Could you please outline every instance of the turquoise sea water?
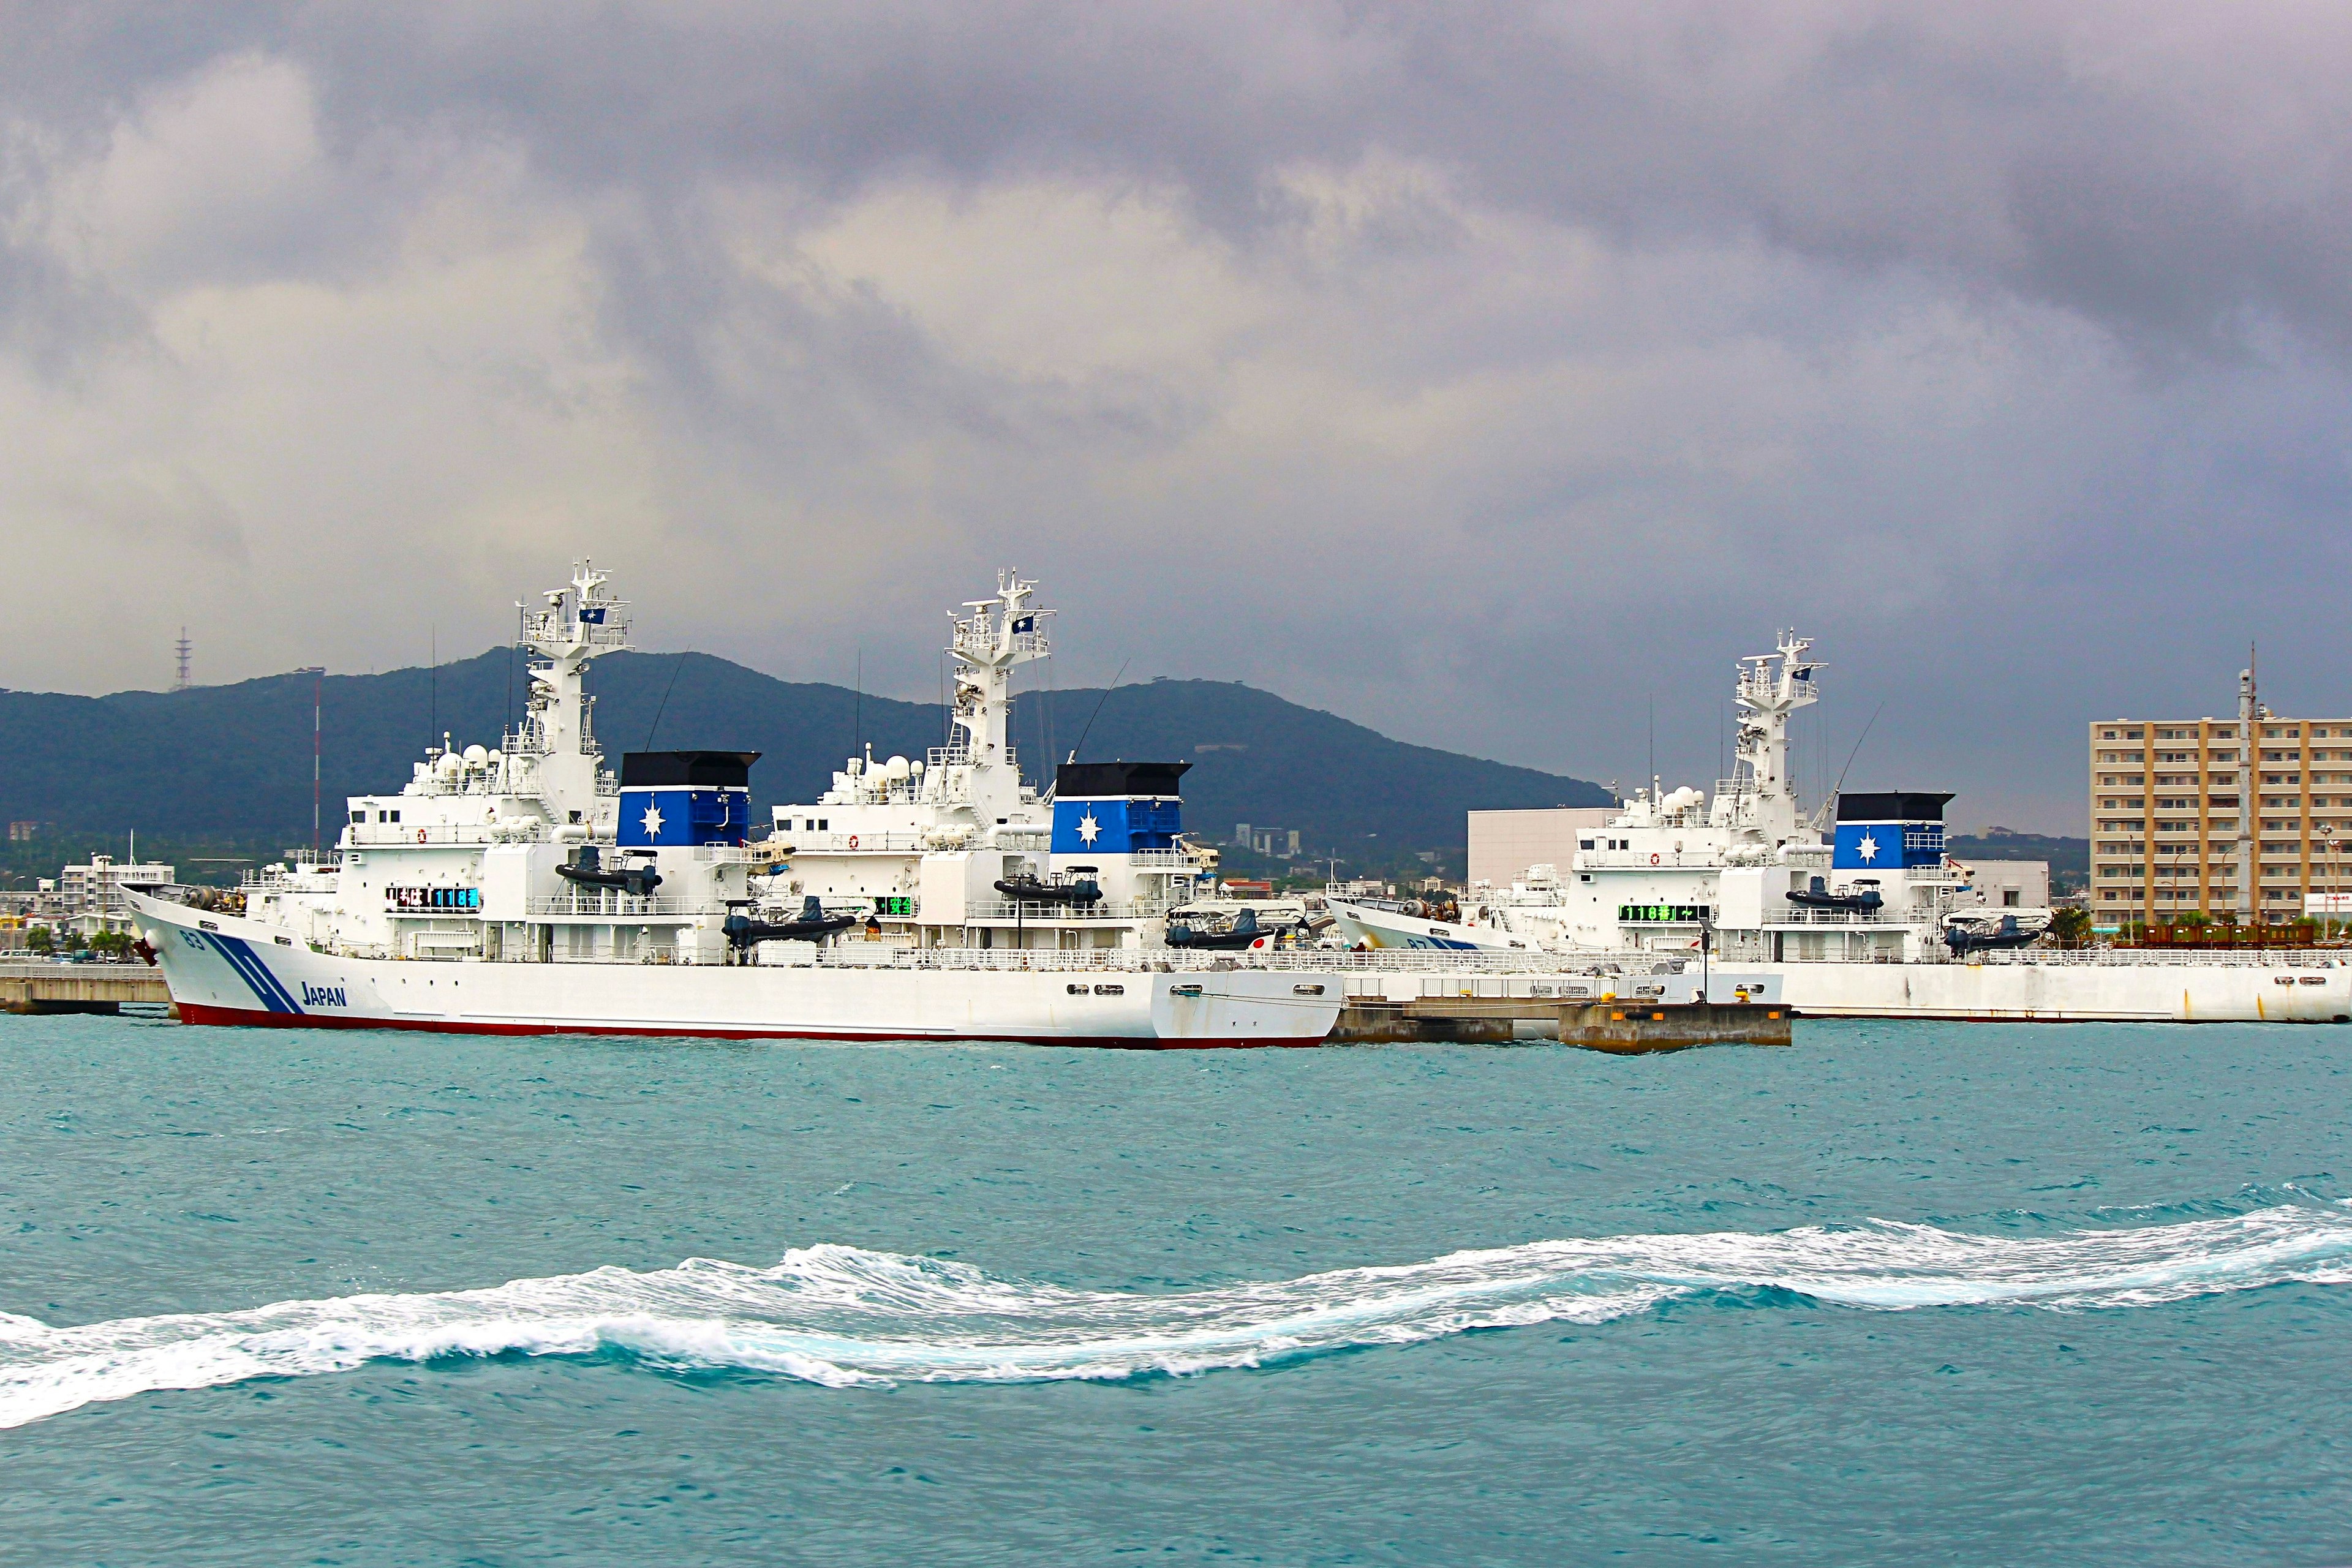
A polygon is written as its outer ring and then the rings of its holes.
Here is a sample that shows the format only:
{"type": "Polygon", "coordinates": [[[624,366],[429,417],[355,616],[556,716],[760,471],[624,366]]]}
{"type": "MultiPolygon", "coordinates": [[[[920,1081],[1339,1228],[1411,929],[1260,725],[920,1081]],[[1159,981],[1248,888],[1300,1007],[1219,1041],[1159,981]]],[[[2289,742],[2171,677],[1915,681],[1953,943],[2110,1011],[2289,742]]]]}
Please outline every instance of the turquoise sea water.
{"type": "Polygon", "coordinates": [[[1815,1024],[1794,1047],[1621,1059],[1548,1047],[1165,1053],[446,1037],[187,1029],[147,1020],[0,1018],[0,1563],[236,1563],[1066,1562],[2310,1563],[2352,1562],[2351,1029],[1815,1024]]]}

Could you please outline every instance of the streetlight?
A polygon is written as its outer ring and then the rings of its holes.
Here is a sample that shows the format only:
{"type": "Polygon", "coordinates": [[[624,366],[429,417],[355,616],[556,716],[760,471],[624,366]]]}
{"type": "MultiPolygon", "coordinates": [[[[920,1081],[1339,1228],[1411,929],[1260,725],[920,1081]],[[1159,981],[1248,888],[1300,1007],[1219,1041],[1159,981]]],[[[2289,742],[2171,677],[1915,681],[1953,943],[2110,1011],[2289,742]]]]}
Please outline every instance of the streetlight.
{"type": "MultiPolygon", "coordinates": [[[[2169,846],[2171,859],[2170,868],[2173,873],[2170,890],[2175,900],[2174,912],[2177,912],[2179,889],[2179,876],[2182,851],[2191,847],[2184,842],[2176,841],[2169,846]]],[[[2167,922],[2168,930],[2176,930],[2175,921],[2168,916],[2167,922]]]]}
{"type": "MultiPolygon", "coordinates": [[[[2323,823],[2320,827],[2323,851],[2328,864],[2327,881],[2327,893],[2324,906],[2326,913],[2332,914],[2340,912],[2336,900],[2339,897],[2338,883],[2337,847],[2335,841],[2335,826],[2331,823],[2323,823]]],[[[2321,928],[2326,930],[2326,921],[2321,928]]]]}

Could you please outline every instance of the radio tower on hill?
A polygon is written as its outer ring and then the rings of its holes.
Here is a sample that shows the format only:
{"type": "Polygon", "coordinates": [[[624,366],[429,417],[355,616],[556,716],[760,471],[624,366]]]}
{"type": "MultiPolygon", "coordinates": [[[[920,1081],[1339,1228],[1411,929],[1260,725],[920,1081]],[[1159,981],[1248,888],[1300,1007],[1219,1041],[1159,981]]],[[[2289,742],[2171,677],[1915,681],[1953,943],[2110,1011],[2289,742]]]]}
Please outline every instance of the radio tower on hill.
{"type": "Polygon", "coordinates": [[[189,689],[192,684],[190,671],[193,645],[188,636],[186,628],[184,625],[175,644],[176,677],[173,690],[179,691],[189,689]]]}

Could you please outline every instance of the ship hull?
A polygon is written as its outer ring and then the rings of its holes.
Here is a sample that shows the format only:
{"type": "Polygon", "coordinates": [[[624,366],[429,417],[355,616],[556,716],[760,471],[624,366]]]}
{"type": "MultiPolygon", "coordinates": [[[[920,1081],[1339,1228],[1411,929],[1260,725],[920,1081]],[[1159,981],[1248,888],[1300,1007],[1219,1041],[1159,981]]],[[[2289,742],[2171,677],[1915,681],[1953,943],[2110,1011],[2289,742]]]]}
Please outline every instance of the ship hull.
{"type": "MultiPolygon", "coordinates": [[[[1781,1000],[1803,1016],[1980,1021],[2336,1023],[2352,1021],[2352,967],[2323,968],[2242,963],[2101,963],[2051,954],[2025,962],[1871,963],[1717,961],[1723,972],[1778,977],[1781,1000]]],[[[1511,952],[1511,939],[1491,929],[1432,921],[1370,908],[1333,903],[1342,938],[1375,948],[1475,949],[1491,955],[1511,952]]],[[[1528,953],[1530,966],[1568,969],[1664,954],[1547,950],[1528,953]]]]}
{"type": "Polygon", "coordinates": [[[2243,964],[2156,964],[2073,963],[2060,957],[2024,963],[1850,963],[1829,962],[1757,965],[1780,977],[1786,1003],[1803,1016],[1962,1020],[1966,1021],[2333,1023],[2352,1022],[2352,969],[2243,964]]]}
{"type": "Polygon", "coordinates": [[[1337,935],[1346,946],[1412,951],[1459,951],[1503,953],[1537,951],[1533,943],[1496,929],[1438,921],[1334,900],[1330,903],[1337,935]]]}
{"type": "Polygon", "coordinates": [[[1160,972],[1147,968],[970,968],[840,964],[727,966],[405,961],[345,957],[293,944],[267,924],[142,899],[137,909],[184,1023],[276,1027],[380,1028],[498,1035],[578,1034],[891,1042],[977,1040],[1111,1047],[1318,1045],[1329,1036],[1345,999],[1341,976],[1295,971],[1160,972]]]}

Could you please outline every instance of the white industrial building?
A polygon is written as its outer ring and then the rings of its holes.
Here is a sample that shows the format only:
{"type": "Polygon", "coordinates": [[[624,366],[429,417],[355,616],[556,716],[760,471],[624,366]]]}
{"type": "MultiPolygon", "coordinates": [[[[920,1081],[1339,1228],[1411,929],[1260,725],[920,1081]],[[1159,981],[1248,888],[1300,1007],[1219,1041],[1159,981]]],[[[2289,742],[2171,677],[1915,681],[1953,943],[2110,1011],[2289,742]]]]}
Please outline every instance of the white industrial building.
{"type": "Polygon", "coordinates": [[[2051,908],[2050,868],[2047,860],[1992,860],[1956,857],[1969,872],[1967,888],[1957,891],[1954,901],[1964,905],[1971,900],[1984,907],[2041,909],[2051,908]]]}
{"type": "Polygon", "coordinates": [[[1573,863],[1579,833],[1601,826],[1622,806],[1468,811],[1467,881],[1502,887],[1523,878],[1530,866],[1545,864],[1564,871],[1573,863]]]}

